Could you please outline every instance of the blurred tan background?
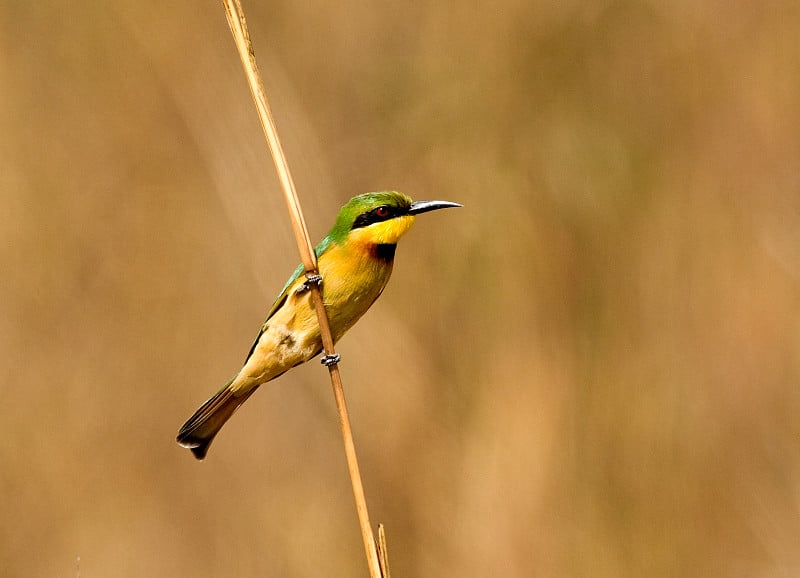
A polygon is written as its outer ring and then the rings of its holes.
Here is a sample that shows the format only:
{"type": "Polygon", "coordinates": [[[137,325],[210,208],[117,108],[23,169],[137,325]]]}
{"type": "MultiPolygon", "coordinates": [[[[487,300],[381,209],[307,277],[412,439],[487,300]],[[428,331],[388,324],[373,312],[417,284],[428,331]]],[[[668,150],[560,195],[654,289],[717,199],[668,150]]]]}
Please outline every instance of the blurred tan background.
{"type": "MultiPolygon", "coordinates": [[[[340,344],[342,367],[372,518],[387,525],[394,577],[800,576],[800,9],[796,2],[606,2],[364,3],[344,2],[245,2],[251,33],[314,240],[321,238],[348,197],[367,190],[400,189],[415,198],[460,201],[465,208],[423,216],[401,245],[392,282],[378,304],[340,344]]],[[[299,260],[274,174],[220,2],[0,2],[0,425],[0,573],[4,576],[354,577],[367,575],[327,374],[315,361],[264,387],[225,428],[203,464],[173,442],[182,422],[239,368],[268,307],[299,260]]]]}

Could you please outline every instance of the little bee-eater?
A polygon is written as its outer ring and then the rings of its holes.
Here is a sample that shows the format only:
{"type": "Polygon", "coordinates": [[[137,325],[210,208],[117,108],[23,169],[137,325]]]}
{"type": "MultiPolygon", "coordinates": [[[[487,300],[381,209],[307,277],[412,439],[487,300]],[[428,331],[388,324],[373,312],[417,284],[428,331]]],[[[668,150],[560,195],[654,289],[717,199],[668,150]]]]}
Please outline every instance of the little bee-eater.
{"type": "MultiPolygon", "coordinates": [[[[462,205],[444,201],[414,201],[399,192],[377,192],[356,196],[343,206],[332,229],[315,249],[320,277],[307,279],[302,265],[297,268],[274,303],[240,370],[233,379],[199,408],[180,430],[177,439],[179,444],[191,450],[198,460],[204,458],[213,439],[234,412],[262,384],[278,377],[290,369],[315,357],[323,350],[316,313],[310,298],[309,282],[318,282],[320,286],[334,341],[338,340],[370,307],[381,294],[391,274],[397,241],[411,228],[417,214],[462,205]]],[[[335,361],[323,358],[323,363],[335,361]]]]}

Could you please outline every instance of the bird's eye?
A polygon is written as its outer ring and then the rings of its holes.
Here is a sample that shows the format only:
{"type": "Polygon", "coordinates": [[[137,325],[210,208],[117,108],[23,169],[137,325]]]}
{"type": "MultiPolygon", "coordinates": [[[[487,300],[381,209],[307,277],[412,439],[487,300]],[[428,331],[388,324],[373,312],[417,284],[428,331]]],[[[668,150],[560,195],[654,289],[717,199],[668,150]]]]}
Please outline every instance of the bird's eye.
{"type": "Polygon", "coordinates": [[[380,206],[374,210],[374,214],[378,217],[383,218],[387,217],[390,215],[390,211],[388,207],[386,206],[380,206]]]}

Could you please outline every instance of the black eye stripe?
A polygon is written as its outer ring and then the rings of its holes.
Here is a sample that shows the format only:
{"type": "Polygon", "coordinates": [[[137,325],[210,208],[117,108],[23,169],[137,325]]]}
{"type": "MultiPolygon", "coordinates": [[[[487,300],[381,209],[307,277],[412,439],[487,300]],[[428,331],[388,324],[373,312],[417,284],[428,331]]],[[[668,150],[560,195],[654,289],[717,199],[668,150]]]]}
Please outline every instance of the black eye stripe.
{"type": "Polygon", "coordinates": [[[402,215],[408,212],[408,207],[400,207],[389,205],[381,205],[381,206],[361,214],[354,220],[352,229],[354,229],[368,226],[375,223],[385,221],[402,215]],[[385,213],[381,215],[377,213],[385,213]]]}

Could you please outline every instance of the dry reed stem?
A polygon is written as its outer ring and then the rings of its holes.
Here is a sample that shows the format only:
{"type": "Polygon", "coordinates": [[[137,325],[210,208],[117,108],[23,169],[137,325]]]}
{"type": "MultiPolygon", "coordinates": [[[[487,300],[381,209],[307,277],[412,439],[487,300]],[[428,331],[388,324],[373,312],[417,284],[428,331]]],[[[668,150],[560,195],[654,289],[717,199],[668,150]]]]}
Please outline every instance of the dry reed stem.
{"type": "MultiPolygon", "coordinates": [[[[280,141],[257,66],[240,0],[223,0],[227,18],[235,41],[256,106],[259,118],[271,152],[288,207],[294,232],[306,275],[317,273],[317,263],[296,191],[280,141]]],[[[370,525],[366,501],[356,454],[338,364],[328,366],[339,417],[348,467],[371,578],[382,578],[389,574],[383,574],[374,537],[370,525]]],[[[335,354],[333,340],[320,289],[316,284],[311,283],[311,293],[319,323],[322,341],[326,356],[335,354]]],[[[383,549],[385,553],[385,536],[383,549]]]]}
{"type": "Polygon", "coordinates": [[[390,578],[390,574],[388,562],[388,553],[385,530],[383,523],[378,525],[378,542],[377,549],[380,566],[383,578],[390,578]]]}

